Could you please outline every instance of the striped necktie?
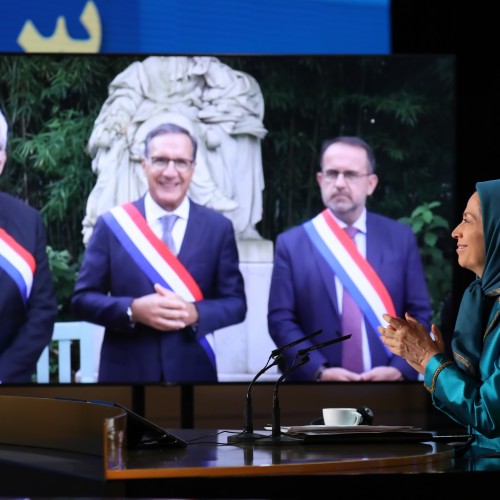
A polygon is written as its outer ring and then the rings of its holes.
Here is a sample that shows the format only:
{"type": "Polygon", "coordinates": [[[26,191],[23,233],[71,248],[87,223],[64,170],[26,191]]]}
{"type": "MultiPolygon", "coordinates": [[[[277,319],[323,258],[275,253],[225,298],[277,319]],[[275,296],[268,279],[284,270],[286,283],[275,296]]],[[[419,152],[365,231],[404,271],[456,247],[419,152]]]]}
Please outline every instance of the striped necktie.
{"type": "Polygon", "coordinates": [[[169,215],[166,215],[160,218],[163,230],[162,238],[163,242],[167,245],[173,254],[176,255],[177,251],[175,245],[172,235],[172,230],[175,223],[179,216],[172,214],[169,215]]]}

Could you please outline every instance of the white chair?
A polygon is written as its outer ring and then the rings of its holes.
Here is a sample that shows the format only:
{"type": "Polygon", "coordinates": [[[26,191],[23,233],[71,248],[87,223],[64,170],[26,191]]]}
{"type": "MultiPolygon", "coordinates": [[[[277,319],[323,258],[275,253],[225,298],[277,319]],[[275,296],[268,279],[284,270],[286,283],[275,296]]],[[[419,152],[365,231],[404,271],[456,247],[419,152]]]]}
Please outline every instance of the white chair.
{"type": "MultiPolygon", "coordinates": [[[[55,322],[52,340],[58,342],[57,353],[58,351],[58,383],[70,383],[74,382],[89,383],[96,382],[97,378],[100,349],[104,332],[104,327],[92,323],[81,321],[73,322],[55,322]],[[71,349],[72,345],[75,341],[79,341],[79,350],[80,366],[74,378],[72,377],[71,354],[71,349]]],[[[42,353],[37,364],[37,383],[50,383],[49,357],[49,346],[47,346],[42,353]]]]}

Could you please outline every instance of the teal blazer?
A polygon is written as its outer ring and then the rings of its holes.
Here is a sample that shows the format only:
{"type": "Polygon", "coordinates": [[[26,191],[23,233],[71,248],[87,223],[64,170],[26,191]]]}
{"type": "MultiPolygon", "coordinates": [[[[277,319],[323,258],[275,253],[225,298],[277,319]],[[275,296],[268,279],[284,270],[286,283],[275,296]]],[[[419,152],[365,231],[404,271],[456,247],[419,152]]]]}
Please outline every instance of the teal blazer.
{"type": "Polygon", "coordinates": [[[468,426],[468,431],[474,439],[472,443],[470,455],[481,454],[486,450],[500,451],[500,406],[499,402],[500,386],[500,296],[497,296],[489,315],[487,333],[484,338],[484,343],[479,362],[479,372],[476,377],[472,377],[461,369],[452,361],[443,354],[437,354],[431,358],[425,370],[424,381],[426,388],[431,394],[434,406],[460,424],[468,426]]]}

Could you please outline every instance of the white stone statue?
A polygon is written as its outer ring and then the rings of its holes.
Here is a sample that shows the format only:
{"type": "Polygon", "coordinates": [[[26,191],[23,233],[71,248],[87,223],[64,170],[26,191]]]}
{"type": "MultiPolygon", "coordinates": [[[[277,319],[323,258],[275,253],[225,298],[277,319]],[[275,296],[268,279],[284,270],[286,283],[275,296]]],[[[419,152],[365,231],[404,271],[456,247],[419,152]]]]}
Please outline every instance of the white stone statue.
{"type": "Polygon", "coordinates": [[[140,161],[145,134],[165,113],[184,116],[190,123],[199,143],[197,163],[189,193],[193,200],[223,213],[232,221],[238,240],[263,240],[254,226],[262,219],[262,193],[264,186],[261,151],[261,141],[268,132],[263,126],[264,102],[259,85],[253,77],[243,72],[234,70],[215,57],[201,56],[151,56],[140,62],[135,62],[114,78],[109,87],[109,94],[94,125],[88,144],[88,151],[92,159],[92,168],[97,177],[96,183],[89,196],[83,226],[83,242],[87,244],[97,217],[113,206],[140,198],[148,188],[140,161]]]}

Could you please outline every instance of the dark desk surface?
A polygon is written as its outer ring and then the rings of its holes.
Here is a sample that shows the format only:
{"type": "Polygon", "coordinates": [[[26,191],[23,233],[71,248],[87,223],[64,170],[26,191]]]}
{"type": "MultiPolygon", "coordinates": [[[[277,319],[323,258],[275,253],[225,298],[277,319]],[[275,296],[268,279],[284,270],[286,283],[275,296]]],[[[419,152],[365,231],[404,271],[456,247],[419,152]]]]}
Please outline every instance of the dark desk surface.
{"type": "Polygon", "coordinates": [[[367,492],[369,496],[384,495],[391,489],[407,500],[412,497],[421,499],[424,493],[440,487],[448,495],[454,492],[461,493],[471,484],[471,477],[484,482],[500,472],[500,458],[483,459],[472,462],[454,459],[455,445],[434,442],[390,444],[374,443],[339,444],[284,444],[260,446],[250,443],[228,444],[229,431],[174,429],[168,430],[189,443],[186,448],[128,450],[122,455],[108,454],[105,458],[90,454],[65,452],[8,445],[0,445],[0,471],[2,479],[2,495],[20,497],[34,496],[191,498],[249,498],[258,499],[298,498],[298,492],[309,491],[311,496],[319,496],[320,490],[350,488],[367,492]]]}
{"type": "MultiPolygon", "coordinates": [[[[463,494],[466,487],[470,487],[472,470],[477,480],[486,475],[497,475],[500,470],[500,458],[471,462],[454,459],[458,445],[431,442],[415,443],[300,444],[259,446],[251,443],[228,444],[228,431],[169,429],[172,433],[189,443],[186,449],[146,450],[131,452],[121,466],[105,471],[109,482],[122,484],[126,496],[163,496],[167,495],[195,498],[218,498],[287,499],[300,497],[308,490],[307,498],[320,496],[325,491],[345,491],[345,487],[358,491],[356,498],[368,495],[389,498],[391,490],[406,500],[413,498],[421,499],[423,495],[438,488],[449,493],[463,494]]],[[[268,436],[267,431],[255,431],[268,436]]]]}
{"type": "Polygon", "coordinates": [[[288,441],[285,435],[276,439],[268,438],[270,431],[257,431],[266,437],[263,445],[258,438],[253,442],[228,443],[228,437],[237,435],[237,431],[192,430],[182,430],[169,429],[169,431],[189,443],[186,448],[171,448],[127,451],[126,456],[109,456],[106,471],[106,478],[110,480],[148,478],[205,477],[251,476],[337,473],[374,471],[381,472],[410,471],[429,470],[429,468],[442,469],[450,465],[454,455],[454,447],[445,444],[427,442],[383,443],[321,443],[306,444],[298,440],[288,441]]]}

